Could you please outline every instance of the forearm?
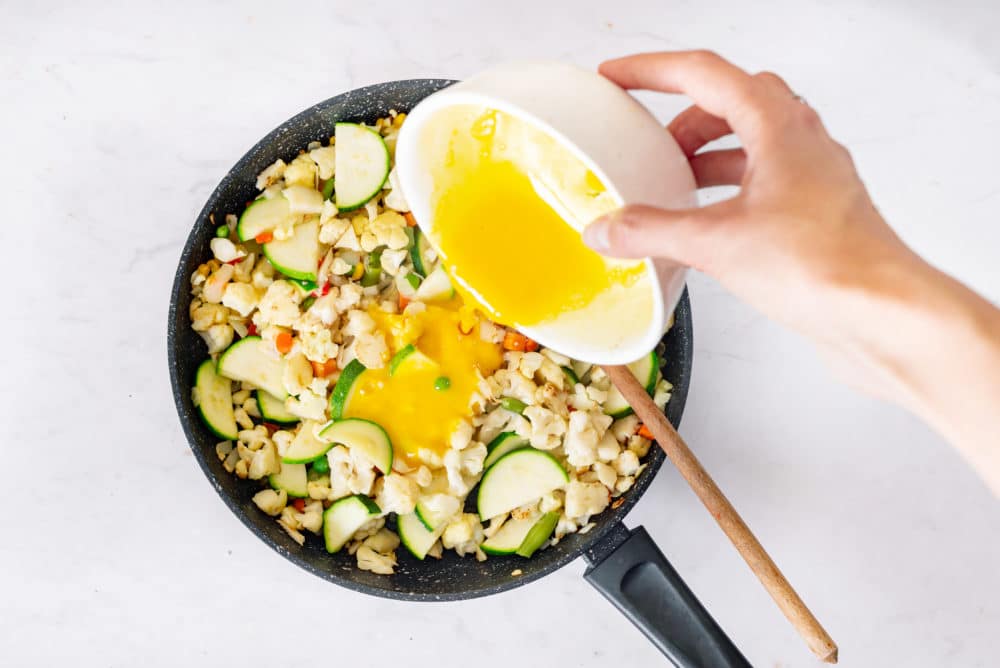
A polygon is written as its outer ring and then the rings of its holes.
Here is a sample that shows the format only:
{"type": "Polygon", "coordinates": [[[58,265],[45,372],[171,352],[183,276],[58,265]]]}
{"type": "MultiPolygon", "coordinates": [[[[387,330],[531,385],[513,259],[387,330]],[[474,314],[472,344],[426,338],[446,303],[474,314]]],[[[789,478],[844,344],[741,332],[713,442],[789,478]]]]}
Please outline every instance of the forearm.
{"type": "Polygon", "coordinates": [[[979,473],[996,494],[1000,497],[1000,310],[955,280],[931,267],[915,256],[907,256],[889,270],[888,280],[863,297],[865,322],[858,327],[857,349],[881,377],[883,393],[914,412],[950,441],[979,473]]]}

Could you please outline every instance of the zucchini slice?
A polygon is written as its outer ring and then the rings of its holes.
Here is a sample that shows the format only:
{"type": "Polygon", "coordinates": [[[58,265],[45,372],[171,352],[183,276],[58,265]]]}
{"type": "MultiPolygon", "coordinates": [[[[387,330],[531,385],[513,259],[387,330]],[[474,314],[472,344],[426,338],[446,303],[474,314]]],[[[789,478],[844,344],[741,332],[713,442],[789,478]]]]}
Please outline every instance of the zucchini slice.
{"type": "Polygon", "coordinates": [[[357,494],[340,499],[334,502],[323,514],[323,530],[326,550],[330,553],[337,553],[363,525],[374,517],[381,514],[379,507],[369,498],[363,495],[357,494]]]}
{"type": "MultiPolygon", "coordinates": [[[[659,368],[659,360],[654,350],[650,353],[636,361],[627,365],[632,374],[636,377],[650,395],[654,394],[659,368]]],[[[613,385],[609,391],[604,406],[604,412],[616,419],[629,415],[634,411],[618,390],[613,385]]]]}
{"type": "Polygon", "coordinates": [[[218,359],[218,373],[229,379],[248,382],[272,395],[276,399],[282,401],[289,396],[283,384],[285,361],[268,350],[268,345],[258,336],[248,336],[231,345],[218,359]]]}
{"type": "Polygon", "coordinates": [[[410,247],[410,256],[414,268],[414,272],[421,277],[425,277],[428,275],[431,265],[429,258],[432,248],[426,236],[417,228],[407,228],[413,230],[413,242],[410,247]]]}
{"type": "Polygon", "coordinates": [[[417,559],[422,560],[426,557],[427,553],[444,531],[446,524],[442,523],[435,531],[429,530],[415,513],[411,513],[397,517],[397,529],[400,540],[403,544],[417,559]]]}
{"type": "Polygon", "coordinates": [[[549,453],[532,448],[524,448],[509,453],[502,457],[486,471],[480,483],[477,500],[478,511],[483,521],[510,511],[526,503],[568,484],[569,478],[563,466],[549,453]]]}
{"type": "Polygon", "coordinates": [[[262,233],[273,230],[284,225],[291,216],[289,203],[282,195],[269,199],[263,198],[255,200],[245,209],[238,222],[236,230],[239,239],[245,242],[253,239],[262,233]]]}
{"type": "Polygon", "coordinates": [[[298,464],[282,463],[279,473],[269,475],[269,483],[274,489],[281,490],[285,490],[289,497],[308,498],[308,490],[307,486],[308,480],[306,464],[298,464]]]}
{"type": "Polygon", "coordinates": [[[287,410],[284,405],[283,401],[279,400],[269,393],[263,390],[256,390],[255,394],[259,410],[263,419],[268,422],[285,425],[299,422],[300,418],[287,410]]]}
{"type": "Polygon", "coordinates": [[[502,432],[487,445],[487,456],[484,461],[483,466],[484,471],[488,469],[502,457],[512,451],[528,446],[529,441],[513,432],[502,432]]]}
{"type": "Polygon", "coordinates": [[[330,416],[332,420],[337,420],[343,417],[348,405],[350,397],[356,381],[366,368],[359,360],[355,359],[350,362],[342,371],[338,379],[330,398],[330,416]]]}
{"type": "Polygon", "coordinates": [[[388,177],[391,160],[389,150],[380,134],[375,129],[354,123],[336,123],[335,128],[335,204],[339,210],[346,211],[362,207],[381,191],[388,177]]]}
{"type": "Polygon", "coordinates": [[[277,271],[293,279],[315,282],[317,277],[317,271],[320,258],[319,231],[319,221],[314,218],[295,226],[293,236],[288,239],[272,241],[262,245],[262,251],[277,271]]]}
{"type": "Polygon", "coordinates": [[[537,515],[519,520],[511,519],[504,523],[499,531],[481,545],[484,552],[494,555],[504,555],[517,554],[523,557],[528,558],[548,540],[554,530],[559,518],[559,512],[550,512],[539,516],[537,515]]]}
{"type": "Polygon", "coordinates": [[[198,394],[198,411],[202,419],[211,431],[218,437],[229,440],[236,440],[238,433],[238,428],[235,420],[230,379],[219,375],[216,371],[216,364],[210,359],[203,362],[197,370],[195,386],[198,394]]]}
{"type": "Polygon", "coordinates": [[[352,450],[358,450],[384,474],[390,474],[393,460],[393,448],[387,432],[379,425],[372,421],[360,418],[346,418],[330,422],[319,434],[320,440],[324,440],[331,444],[342,444],[352,450]]]}
{"type": "Polygon", "coordinates": [[[389,366],[389,372],[390,376],[400,373],[409,373],[421,368],[437,368],[438,366],[435,362],[421,352],[411,343],[399,350],[390,361],[389,366]]]}
{"type": "Polygon", "coordinates": [[[297,433],[282,458],[282,464],[306,464],[324,455],[336,445],[321,438],[317,437],[311,424],[306,423],[297,433]]]}
{"type": "Polygon", "coordinates": [[[426,278],[420,285],[415,292],[414,299],[423,302],[436,302],[449,300],[455,295],[455,291],[447,274],[441,266],[437,266],[426,278]]]}

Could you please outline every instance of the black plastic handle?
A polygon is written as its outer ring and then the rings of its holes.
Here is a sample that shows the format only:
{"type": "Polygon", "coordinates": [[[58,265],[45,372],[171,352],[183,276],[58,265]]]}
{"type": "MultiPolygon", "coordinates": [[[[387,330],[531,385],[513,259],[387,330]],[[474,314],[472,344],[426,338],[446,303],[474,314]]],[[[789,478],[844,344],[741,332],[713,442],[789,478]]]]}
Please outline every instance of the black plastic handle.
{"type": "Polygon", "coordinates": [[[713,668],[750,667],[749,663],[683,581],[644,529],[640,526],[631,531],[619,523],[608,535],[584,554],[589,564],[584,577],[641,630],[677,668],[713,668]]]}

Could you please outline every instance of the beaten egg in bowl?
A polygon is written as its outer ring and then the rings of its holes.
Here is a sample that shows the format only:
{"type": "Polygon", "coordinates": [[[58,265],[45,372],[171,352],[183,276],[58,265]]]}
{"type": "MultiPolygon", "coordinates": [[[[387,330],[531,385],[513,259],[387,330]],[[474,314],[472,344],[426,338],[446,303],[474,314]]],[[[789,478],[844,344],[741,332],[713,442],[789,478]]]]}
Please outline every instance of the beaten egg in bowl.
{"type": "Polygon", "coordinates": [[[430,219],[422,222],[459,292],[497,323],[538,333],[539,337],[555,340],[573,339],[592,350],[614,348],[650,327],[655,296],[647,262],[605,258],[583,244],[580,232],[591,220],[620,206],[618,199],[582,161],[556,139],[528,121],[505,112],[474,105],[456,105],[439,110],[421,127],[420,149],[433,184],[430,219]]]}

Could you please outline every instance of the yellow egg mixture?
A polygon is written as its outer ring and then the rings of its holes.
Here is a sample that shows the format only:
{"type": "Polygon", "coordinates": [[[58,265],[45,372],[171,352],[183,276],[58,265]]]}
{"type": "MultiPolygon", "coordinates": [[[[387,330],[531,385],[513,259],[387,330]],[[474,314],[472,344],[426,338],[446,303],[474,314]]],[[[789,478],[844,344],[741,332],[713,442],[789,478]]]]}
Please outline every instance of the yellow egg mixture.
{"type": "Polygon", "coordinates": [[[557,326],[571,327],[574,338],[584,338],[595,348],[613,346],[632,333],[645,331],[652,316],[652,287],[643,262],[606,259],[585,245],[579,233],[590,220],[619,206],[614,197],[588,167],[559,142],[530,123],[499,111],[460,105],[442,111],[428,121],[421,138],[422,150],[428,157],[434,187],[429,232],[458,291],[493,320],[512,327],[557,326]]]}
{"type": "Polygon", "coordinates": [[[359,376],[344,415],[374,420],[386,429],[393,444],[395,454],[411,465],[421,464],[420,449],[426,449],[439,455],[448,449],[451,435],[459,421],[471,415],[470,401],[477,390],[480,376],[490,376],[502,363],[501,346],[481,340],[478,323],[472,325],[457,299],[441,305],[428,305],[424,311],[407,314],[391,314],[374,307],[369,312],[386,338],[393,356],[411,343],[433,363],[401,365],[392,374],[388,363],[380,369],[369,369],[359,376]],[[447,378],[448,388],[439,389],[442,383],[435,383],[441,378],[447,378]]]}

